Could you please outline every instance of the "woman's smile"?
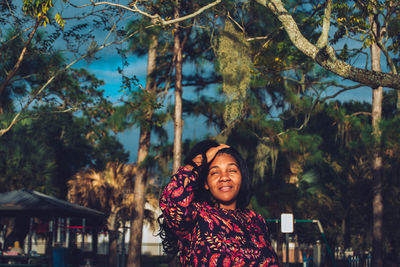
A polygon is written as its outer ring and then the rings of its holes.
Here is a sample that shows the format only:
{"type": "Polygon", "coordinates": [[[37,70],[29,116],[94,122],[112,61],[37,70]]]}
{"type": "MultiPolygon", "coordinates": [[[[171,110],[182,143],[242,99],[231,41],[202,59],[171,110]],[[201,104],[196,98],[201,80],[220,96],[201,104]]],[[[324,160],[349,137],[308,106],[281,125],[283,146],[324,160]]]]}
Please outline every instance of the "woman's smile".
{"type": "Polygon", "coordinates": [[[232,188],[232,186],[225,186],[218,188],[222,191],[230,191],[232,188]]]}

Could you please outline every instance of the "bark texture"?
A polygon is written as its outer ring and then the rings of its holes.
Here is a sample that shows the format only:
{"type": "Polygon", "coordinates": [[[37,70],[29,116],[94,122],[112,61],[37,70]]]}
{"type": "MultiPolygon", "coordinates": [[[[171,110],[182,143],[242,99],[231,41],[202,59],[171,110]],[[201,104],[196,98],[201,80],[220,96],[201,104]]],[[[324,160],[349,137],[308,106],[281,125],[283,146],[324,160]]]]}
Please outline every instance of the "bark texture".
{"type": "MultiPolygon", "coordinates": [[[[373,153],[372,164],[373,186],[372,184],[373,202],[372,206],[373,214],[373,249],[372,266],[383,266],[383,252],[382,248],[383,244],[383,208],[382,185],[382,173],[383,161],[381,147],[381,132],[379,126],[382,115],[382,110],[383,90],[382,86],[380,86],[373,88],[372,105],[372,122],[373,132],[376,142],[373,153]]],[[[381,65],[380,60],[381,50],[375,42],[371,46],[371,65],[373,70],[377,71],[381,71],[381,65]]],[[[376,23],[370,17],[370,22],[374,31],[377,31],[376,23]]]]}
{"type": "MultiPolygon", "coordinates": [[[[151,122],[154,111],[150,107],[146,114],[146,118],[147,122],[145,126],[141,125],[140,130],[138,153],[138,170],[135,178],[134,189],[133,218],[131,219],[130,232],[129,252],[126,267],[134,267],[141,266],[141,254],[142,232],[144,217],[144,210],[147,179],[147,169],[145,166],[141,166],[149,153],[151,132],[151,122]]],[[[145,90],[151,93],[156,93],[156,88],[155,77],[158,40],[157,36],[154,35],[149,38],[151,38],[148,53],[147,72],[146,85],[145,90]]]]}
{"type": "MultiPolygon", "coordinates": [[[[174,133],[173,156],[173,174],[177,171],[181,163],[182,157],[182,130],[183,126],[182,113],[182,55],[183,45],[181,41],[180,34],[180,27],[179,23],[176,23],[174,29],[174,47],[175,69],[175,99],[174,122],[174,133]]],[[[174,15],[175,19],[179,17],[179,0],[177,0],[175,6],[174,15]]]]}
{"type": "Polygon", "coordinates": [[[118,254],[117,250],[117,246],[119,234],[118,228],[119,226],[117,222],[117,212],[115,212],[110,214],[110,215],[107,219],[107,226],[109,230],[109,255],[108,262],[109,266],[117,266],[117,258],[118,254]]]}

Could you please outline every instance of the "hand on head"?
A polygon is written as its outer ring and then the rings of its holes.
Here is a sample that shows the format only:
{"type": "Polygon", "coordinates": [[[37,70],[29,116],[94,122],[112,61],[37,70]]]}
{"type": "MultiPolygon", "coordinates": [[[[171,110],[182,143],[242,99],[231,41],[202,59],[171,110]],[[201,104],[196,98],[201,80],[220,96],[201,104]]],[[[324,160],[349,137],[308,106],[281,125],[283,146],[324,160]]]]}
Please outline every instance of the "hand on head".
{"type": "Polygon", "coordinates": [[[210,148],[206,153],[207,161],[207,163],[209,163],[221,149],[228,148],[229,148],[229,145],[223,144],[218,145],[220,146],[210,148]]]}
{"type": "MultiPolygon", "coordinates": [[[[229,146],[225,144],[220,144],[220,145],[215,147],[211,147],[211,148],[207,150],[206,154],[207,162],[208,163],[213,159],[219,150],[226,148],[230,147],[229,146]]],[[[201,166],[203,161],[203,156],[202,154],[198,154],[198,155],[194,157],[192,161],[198,166],[201,166]]]]}

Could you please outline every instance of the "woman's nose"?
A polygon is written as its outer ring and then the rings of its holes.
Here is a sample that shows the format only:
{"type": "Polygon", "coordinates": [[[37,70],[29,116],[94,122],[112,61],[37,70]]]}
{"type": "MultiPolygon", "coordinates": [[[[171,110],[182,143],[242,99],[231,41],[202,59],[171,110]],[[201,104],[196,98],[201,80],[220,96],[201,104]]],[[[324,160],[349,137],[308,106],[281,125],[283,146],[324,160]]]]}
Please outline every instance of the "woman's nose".
{"type": "Polygon", "coordinates": [[[220,179],[220,182],[222,182],[230,180],[230,178],[228,172],[222,172],[220,179]]]}

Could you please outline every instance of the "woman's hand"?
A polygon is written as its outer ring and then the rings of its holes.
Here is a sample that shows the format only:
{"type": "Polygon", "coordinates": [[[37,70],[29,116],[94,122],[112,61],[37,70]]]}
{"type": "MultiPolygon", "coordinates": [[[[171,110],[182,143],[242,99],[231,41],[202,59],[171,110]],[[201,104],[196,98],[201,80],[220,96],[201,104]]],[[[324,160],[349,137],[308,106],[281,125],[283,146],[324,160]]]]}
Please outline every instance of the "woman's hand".
{"type": "Polygon", "coordinates": [[[214,158],[218,151],[220,151],[220,150],[225,148],[229,148],[229,145],[223,144],[218,145],[220,146],[210,148],[206,153],[207,160],[207,164],[208,163],[214,158]]]}
{"type": "MultiPolygon", "coordinates": [[[[215,156],[219,150],[230,147],[229,146],[229,145],[224,144],[218,145],[220,146],[210,148],[206,153],[207,161],[208,164],[215,156]]],[[[200,154],[195,157],[194,157],[192,161],[198,166],[201,166],[203,161],[202,162],[203,158],[202,154],[200,154]]],[[[186,165],[185,167],[191,170],[192,170],[194,166],[190,165],[186,165]]]]}

